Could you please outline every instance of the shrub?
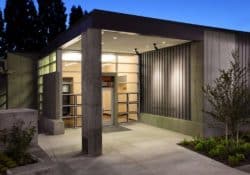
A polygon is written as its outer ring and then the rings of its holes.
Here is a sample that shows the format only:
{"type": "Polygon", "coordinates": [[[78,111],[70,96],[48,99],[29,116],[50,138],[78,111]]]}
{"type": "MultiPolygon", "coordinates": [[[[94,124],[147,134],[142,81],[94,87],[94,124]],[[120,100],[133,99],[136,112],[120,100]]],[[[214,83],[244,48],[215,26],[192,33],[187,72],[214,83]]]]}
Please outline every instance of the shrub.
{"type": "Polygon", "coordinates": [[[7,170],[7,169],[16,167],[17,165],[15,161],[14,161],[10,158],[4,154],[0,152],[0,174],[4,174],[7,170]]]}
{"type": "Polygon", "coordinates": [[[241,161],[245,160],[245,155],[243,154],[236,154],[236,158],[237,157],[239,161],[241,161]]]}
{"type": "Polygon", "coordinates": [[[196,144],[194,148],[196,151],[203,151],[204,149],[204,145],[201,141],[200,143],[196,144]]]}
{"type": "Polygon", "coordinates": [[[244,143],[242,146],[243,149],[245,154],[250,154],[250,143],[244,143]]]}
{"type": "Polygon", "coordinates": [[[230,156],[229,154],[228,159],[228,164],[231,166],[237,166],[239,163],[239,161],[237,157],[235,156],[230,156]]]}
{"type": "Polygon", "coordinates": [[[241,161],[245,160],[245,158],[244,154],[238,154],[231,156],[229,154],[228,159],[228,164],[232,166],[236,166],[240,164],[240,160],[241,161]]]}
{"type": "Polygon", "coordinates": [[[5,172],[9,169],[7,167],[1,164],[0,165],[0,174],[7,173],[5,172]]]}
{"type": "Polygon", "coordinates": [[[191,144],[191,141],[187,141],[185,138],[181,143],[180,141],[180,145],[187,146],[191,144]]]}
{"type": "Polygon", "coordinates": [[[219,154],[217,149],[213,148],[215,149],[211,149],[208,154],[210,157],[218,157],[219,154]]]}
{"type": "Polygon", "coordinates": [[[10,130],[5,130],[1,131],[1,141],[5,144],[6,148],[6,153],[12,158],[18,162],[23,161],[24,158],[26,157],[28,148],[29,148],[30,144],[35,133],[36,132],[35,127],[31,127],[31,125],[28,125],[30,126],[24,128],[24,122],[19,120],[14,124],[10,130]]]}
{"type": "Polygon", "coordinates": [[[216,143],[216,140],[214,138],[211,138],[207,139],[200,139],[195,146],[195,150],[204,152],[208,152],[215,147],[216,143]]]}
{"type": "Polygon", "coordinates": [[[227,153],[227,150],[225,146],[226,145],[220,144],[218,145],[214,148],[210,150],[208,154],[209,154],[209,156],[213,157],[217,157],[222,158],[226,157],[227,153]]]}

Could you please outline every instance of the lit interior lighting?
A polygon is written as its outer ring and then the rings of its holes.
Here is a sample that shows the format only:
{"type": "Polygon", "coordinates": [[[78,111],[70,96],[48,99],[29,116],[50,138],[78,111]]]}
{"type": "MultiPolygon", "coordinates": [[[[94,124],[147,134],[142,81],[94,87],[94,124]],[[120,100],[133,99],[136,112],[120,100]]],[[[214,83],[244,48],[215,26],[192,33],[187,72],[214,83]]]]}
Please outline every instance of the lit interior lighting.
{"type": "Polygon", "coordinates": [[[116,56],[112,54],[103,54],[102,57],[102,62],[115,62],[116,60],[116,56]]]}
{"type": "Polygon", "coordinates": [[[65,67],[67,67],[77,64],[76,62],[72,62],[72,63],[65,64],[65,67]]]}
{"type": "Polygon", "coordinates": [[[81,61],[81,53],[73,52],[66,52],[68,53],[63,53],[62,56],[62,60],[65,61],[81,61]]]}
{"type": "Polygon", "coordinates": [[[163,40],[162,44],[166,44],[165,40],[164,42],[163,40]]]}
{"type": "Polygon", "coordinates": [[[114,36],[113,39],[116,40],[119,38],[114,36]]]}
{"type": "Polygon", "coordinates": [[[118,33],[126,35],[129,35],[134,36],[139,34],[128,32],[118,32],[118,33]]]}

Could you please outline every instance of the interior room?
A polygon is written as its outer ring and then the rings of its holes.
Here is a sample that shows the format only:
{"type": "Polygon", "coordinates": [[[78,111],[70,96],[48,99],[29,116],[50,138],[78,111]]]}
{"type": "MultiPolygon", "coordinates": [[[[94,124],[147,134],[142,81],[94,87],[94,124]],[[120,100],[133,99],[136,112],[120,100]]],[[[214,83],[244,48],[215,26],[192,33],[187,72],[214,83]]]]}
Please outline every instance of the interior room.
{"type": "MultiPolygon", "coordinates": [[[[102,55],[101,59],[102,63],[102,95],[103,125],[114,125],[126,122],[137,121],[139,117],[140,101],[140,70],[139,63],[140,65],[139,55],[142,53],[187,43],[189,41],[182,40],[149,36],[145,36],[133,33],[102,30],[102,55]]],[[[66,127],[72,128],[81,126],[82,111],[81,106],[82,93],[81,92],[81,62],[82,64],[81,55],[81,37],[78,37],[62,46],[62,82],[63,118],[66,127]]]]}

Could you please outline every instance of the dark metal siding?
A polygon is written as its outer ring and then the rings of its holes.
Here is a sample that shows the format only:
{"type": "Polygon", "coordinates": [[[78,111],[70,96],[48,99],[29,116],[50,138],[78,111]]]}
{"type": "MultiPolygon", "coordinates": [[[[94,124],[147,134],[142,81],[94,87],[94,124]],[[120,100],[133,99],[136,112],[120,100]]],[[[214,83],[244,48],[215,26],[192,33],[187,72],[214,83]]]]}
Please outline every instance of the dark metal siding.
{"type": "Polygon", "coordinates": [[[141,113],[149,113],[151,114],[165,116],[189,120],[191,119],[190,114],[190,55],[191,43],[186,44],[180,45],[172,47],[160,49],[156,51],[152,51],[141,54],[140,58],[141,62],[140,69],[141,67],[141,113]]]}

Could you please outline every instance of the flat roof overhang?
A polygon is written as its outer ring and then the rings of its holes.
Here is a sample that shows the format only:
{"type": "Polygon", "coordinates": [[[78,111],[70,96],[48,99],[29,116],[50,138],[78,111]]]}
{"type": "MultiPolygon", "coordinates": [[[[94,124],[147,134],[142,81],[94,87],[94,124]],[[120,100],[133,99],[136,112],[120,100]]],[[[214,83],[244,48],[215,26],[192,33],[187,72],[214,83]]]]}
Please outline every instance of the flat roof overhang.
{"type": "Polygon", "coordinates": [[[249,32],[243,32],[211,27],[197,25],[177,22],[165,20],[158,19],[126,14],[104,11],[100,10],[94,10],[89,14],[87,19],[85,18],[81,20],[72,27],[58,36],[55,40],[50,43],[49,46],[42,50],[41,55],[46,55],[60,47],[64,44],[80,35],[85,32],[88,28],[92,28],[108,30],[135,33],[143,35],[165,37],[186,40],[192,40],[199,41],[203,40],[205,30],[215,30],[231,32],[236,33],[244,33],[249,35],[249,32]]]}

